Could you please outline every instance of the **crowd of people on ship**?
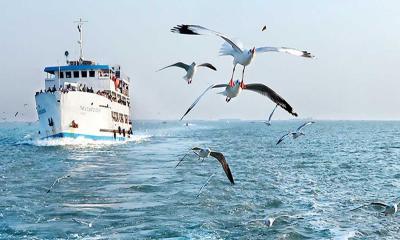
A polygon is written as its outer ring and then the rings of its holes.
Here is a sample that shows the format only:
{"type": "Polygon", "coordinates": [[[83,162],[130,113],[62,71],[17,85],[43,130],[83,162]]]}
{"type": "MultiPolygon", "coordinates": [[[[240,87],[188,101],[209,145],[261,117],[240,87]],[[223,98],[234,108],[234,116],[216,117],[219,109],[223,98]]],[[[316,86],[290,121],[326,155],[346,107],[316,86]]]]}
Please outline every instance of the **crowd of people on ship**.
{"type": "MultiPolygon", "coordinates": [[[[87,87],[86,84],[79,84],[78,86],[70,85],[72,84],[68,84],[63,87],[60,87],[58,90],[62,93],[67,93],[70,91],[79,91],[83,92],[94,93],[94,91],[92,87],[87,87]]],[[[117,96],[112,96],[111,92],[110,91],[102,90],[104,91],[97,90],[96,94],[103,96],[107,98],[111,101],[116,102],[129,107],[130,105],[128,101],[115,97],[117,96]]],[[[50,86],[48,89],[44,90],[45,93],[53,93],[57,91],[55,84],[52,88],[50,86]]],[[[43,89],[41,90],[34,95],[37,95],[43,93],[43,89]]]]}

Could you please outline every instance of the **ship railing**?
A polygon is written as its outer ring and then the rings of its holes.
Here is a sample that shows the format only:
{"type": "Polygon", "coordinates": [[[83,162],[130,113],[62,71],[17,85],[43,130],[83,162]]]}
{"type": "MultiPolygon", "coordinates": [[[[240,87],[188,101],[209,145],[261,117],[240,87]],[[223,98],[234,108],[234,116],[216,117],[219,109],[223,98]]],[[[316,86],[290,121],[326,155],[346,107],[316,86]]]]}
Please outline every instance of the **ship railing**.
{"type": "Polygon", "coordinates": [[[108,90],[106,90],[94,92],[93,88],[92,87],[80,86],[67,85],[58,89],[56,89],[55,84],[52,88],[44,89],[46,90],[41,90],[34,95],[38,95],[44,93],[53,93],[58,91],[62,93],[67,93],[70,91],[76,91],[83,92],[92,93],[108,98],[111,102],[116,102],[125,106],[130,106],[130,103],[127,98],[124,97],[116,94],[115,93],[108,90]]]}

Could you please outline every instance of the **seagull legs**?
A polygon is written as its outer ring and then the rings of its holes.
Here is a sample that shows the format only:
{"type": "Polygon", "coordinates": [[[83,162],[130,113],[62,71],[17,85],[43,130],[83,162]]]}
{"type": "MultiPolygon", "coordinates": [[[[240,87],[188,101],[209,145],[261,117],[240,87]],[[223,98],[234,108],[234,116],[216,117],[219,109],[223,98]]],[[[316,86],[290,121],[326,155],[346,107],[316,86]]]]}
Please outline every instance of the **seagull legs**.
{"type": "Polygon", "coordinates": [[[242,85],[240,85],[243,89],[244,87],[244,76],[245,68],[247,67],[243,66],[242,75],[242,79],[240,84],[242,85]]]}
{"type": "Polygon", "coordinates": [[[236,63],[233,68],[232,74],[231,78],[229,82],[229,86],[231,86],[231,88],[234,84],[233,83],[233,79],[236,66],[236,63]]]}

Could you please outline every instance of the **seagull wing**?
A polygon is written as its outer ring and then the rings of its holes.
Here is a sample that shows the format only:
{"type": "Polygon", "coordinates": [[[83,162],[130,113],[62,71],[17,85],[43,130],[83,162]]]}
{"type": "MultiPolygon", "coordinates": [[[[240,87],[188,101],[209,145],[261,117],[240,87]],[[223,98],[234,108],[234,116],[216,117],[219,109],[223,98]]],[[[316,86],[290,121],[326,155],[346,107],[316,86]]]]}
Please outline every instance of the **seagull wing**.
{"type": "Polygon", "coordinates": [[[234,50],[240,53],[244,52],[243,51],[238,45],[233,42],[230,38],[223,34],[206,28],[198,25],[189,25],[181,24],[183,25],[178,25],[172,28],[171,32],[182,34],[195,35],[210,35],[210,34],[218,36],[225,40],[225,41],[231,45],[234,50]]]}
{"type": "Polygon", "coordinates": [[[316,58],[312,54],[306,51],[303,51],[295,49],[283,47],[260,47],[255,49],[257,53],[272,52],[281,52],[286,53],[297,56],[309,58],[316,58]]]}
{"type": "Polygon", "coordinates": [[[189,153],[186,153],[180,160],[175,167],[176,169],[179,165],[185,158],[189,153]]]}
{"type": "Polygon", "coordinates": [[[385,207],[389,206],[388,205],[384,203],[378,202],[372,202],[371,205],[385,207]]]}
{"type": "Polygon", "coordinates": [[[176,62],[178,63],[175,63],[171,65],[165,67],[158,70],[157,71],[157,72],[170,67],[179,67],[185,69],[187,72],[190,66],[186,64],[181,62],[176,62]]]}
{"type": "Polygon", "coordinates": [[[197,66],[206,67],[207,67],[215,71],[217,71],[217,70],[212,64],[208,63],[204,63],[197,66]]]}
{"type": "Polygon", "coordinates": [[[278,94],[270,88],[263,84],[256,83],[254,84],[246,84],[244,90],[250,90],[258,93],[268,97],[270,99],[285,110],[294,116],[298,117],[298,114],[294,112],[292,107],[278,94]]]}
{"type": "Polygon", "coordinates": [[[194,147],[190,150],[197,151],[202,149],[198,147],[194,147]]]}
{"type": "Polygon", "coordinates": [[[276,144],[277,145],[282,142],[285,138],[289,136],[291,133],[290,132],[286,134],[281,137],[276,144]]]}
{"type": "Polygon", "coordinates": [[[234,184],[234,180],[228,164],[223,154],[219,152],[214,152],[213,150],[210,154],[210,155],[218,160],[221,164],[223,168],[226,175],[232,184],[234,184]]]}
{"type": "Polygon", "coordinates": [[[265,31],[267,27],[265,26],[267,25],[264,25],[261,31],[265,31]]]}
{"type": "Polygon", "coordinates": [[[312,121],[308,121],[310,122],[307,122],[298,127],[296,131],[298,132],[303,128],[308,125],[310,125],[316,122],[312,121]]]}
{"type": "Polygon", "coordinates": [[[215,174],[214,172],[213,174],[209,176],[209,177],[205,183],[204,185],[203,183],[203,185],[200,189],[196,197],[197,199],[199,197],[201,193],[205,186],[206,187],[208,185],[211,179],[215,174]]]}
{"type": "Polygon", "coordinates": [[[275,111],[278,106],[278,104],[277,104],[269,116],[268,121],[268,123],[270,123],[273,115],[275,111]]]}
{"type": "Polygon", "coordinates": [[[229,86],[226,84],[222,84],[214,85],[215,84],[211,85],[200,95],[188,109],[185,113],[181,118],[180,120],[182,120],[195,106],[206,93],[208,91],[211,89],[216,88],[225,87],[229,86]]]}
{"type": "Polygon", "coordinates": [[[365,204],[360,206],[350,210],[350,211],[354,211],[364,207],[372,205],[374,206],[387,207],[387,204],[382,203],[378,202],[371,202],[373,203],[365,204]]]}

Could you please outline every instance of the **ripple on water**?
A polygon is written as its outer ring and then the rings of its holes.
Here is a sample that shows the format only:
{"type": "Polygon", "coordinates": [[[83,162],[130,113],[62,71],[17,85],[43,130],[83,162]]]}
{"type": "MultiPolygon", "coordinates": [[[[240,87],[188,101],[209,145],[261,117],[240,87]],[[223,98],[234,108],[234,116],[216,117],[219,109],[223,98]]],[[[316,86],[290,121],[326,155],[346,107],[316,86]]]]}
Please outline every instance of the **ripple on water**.
{"type": "Polygon", "coordinates": [[[364,239],[397,239],[400,225],[395,217],[386,217],[371,208],[350,212],[354,207],[372,201],[393,202],[397,196],[393,190],[400,186],[397,160],[400,156],[400,126],[397,122],[320,122],[305,129],[307,136],[276,146],[276,140],[289,129],[295,129],[300,122],[294,121],[275,121],[269,128],[263,125],[244,122],[196,122],[188,127],[173,121],[164,124],[145,122],[136,124],[137,133],[131,142],[94,142],[83,140],[40,141],[32,140],[37,126],[12,124],[0,126],[0,239],[161,239],[364,239]],[[230,185],[219,163],[211,158],[200,164],[196,158],[189,158],[178,168],[174,168],[180,156],[193,146],[208,146],[225,154],[235,179],[236,185],[230,185]],[[270,228],[260,224],[246,224],[249,220],[284,214],[298,215],[303,218],[278,221],[270,228]],[[55,180],[68,174],[72,176],[56,183],[50,193],[45,192],[55,180]],[[212,173],[216,173],[197,199],[200,188],[212,173]]]}

